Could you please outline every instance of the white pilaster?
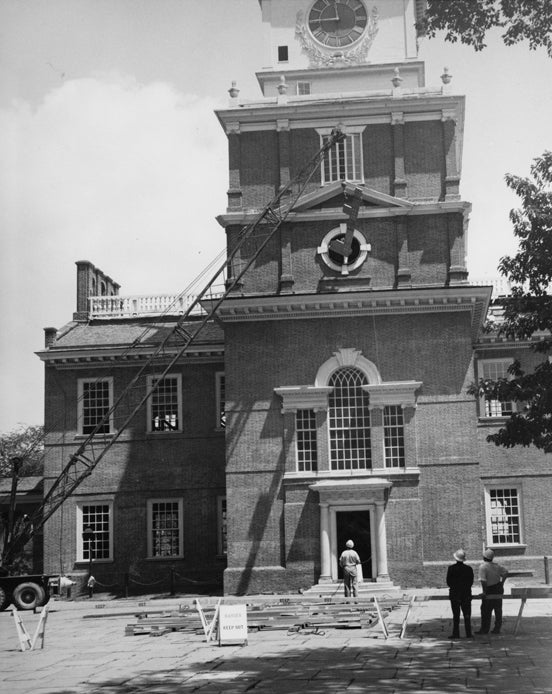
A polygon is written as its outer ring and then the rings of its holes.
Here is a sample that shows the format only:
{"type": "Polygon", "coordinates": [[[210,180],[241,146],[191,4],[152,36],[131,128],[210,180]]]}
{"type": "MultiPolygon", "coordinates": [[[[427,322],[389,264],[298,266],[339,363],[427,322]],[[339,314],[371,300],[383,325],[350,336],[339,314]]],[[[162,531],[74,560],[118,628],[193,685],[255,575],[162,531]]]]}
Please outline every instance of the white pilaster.
{"type": "Polygon", "coordinates": [[[386,530],[384,508],[384,501],[378,502],[376,504],[376,532],[377,554],[377,581],[388,581],[389,579],[387,561],[387,553],[386,530]]]}
{"type": "Polygon", "coordinates": [[[331,558],[330,537],[329,504],[325,503],[320,503],[320,535],[321,557],[321,574],[319,580],[320,583],[331,582],[331,558]]]}

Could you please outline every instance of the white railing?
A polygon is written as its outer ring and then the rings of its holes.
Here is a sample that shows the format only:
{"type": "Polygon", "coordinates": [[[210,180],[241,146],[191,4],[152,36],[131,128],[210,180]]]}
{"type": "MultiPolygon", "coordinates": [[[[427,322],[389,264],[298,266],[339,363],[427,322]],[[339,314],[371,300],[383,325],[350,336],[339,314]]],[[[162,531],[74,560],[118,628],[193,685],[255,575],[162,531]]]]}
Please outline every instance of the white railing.
{"type": "Polygon", "coordinates": [[[468,279],[468,284],[479,286],[485,286],[492,285],[493,290],[492,295],[492,300],[505,296],[509,296],[511,293],[511,286],[508,280],[502,277],[478,277],[472,278],[471,275],[468,279]]]}
{"type": "MultiPolygon", "coordinates": [[[[164,295],[122,296],[97,296],[89,298],[89,315],[91,319],[126,318],[157,315],[181,315],[186,312],[197,297],[193,295],[162,294],[164,295]]],[[[198,305],[192,311],[191,315],[200,315],[206,312],[198,305]]],[[[221,296],[224,289],[220,287],[220,291],[211,293],[208,298],[216,298],[221,296]]]]}

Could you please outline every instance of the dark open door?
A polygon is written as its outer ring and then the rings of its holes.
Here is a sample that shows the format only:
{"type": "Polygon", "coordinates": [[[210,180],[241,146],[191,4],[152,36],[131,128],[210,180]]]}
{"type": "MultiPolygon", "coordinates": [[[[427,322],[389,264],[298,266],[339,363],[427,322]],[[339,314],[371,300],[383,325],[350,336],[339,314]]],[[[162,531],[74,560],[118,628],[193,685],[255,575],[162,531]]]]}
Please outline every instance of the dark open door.
{"type": "MultiPolygon", "coordinates": [[[[337,539],[338,544],[337,551],[338,558],[342,551],[346,548],[345,544],[350,538],[355,543],[354,548],[359,555],[362,565],[363,575],[365,579],[371,579],[371,545],[370,522],[370,515],[369,511],[342,511],[336,513],[337,539]]],[[[338,563],[338,578],[342,579],[342,570],[338,563]]]]}

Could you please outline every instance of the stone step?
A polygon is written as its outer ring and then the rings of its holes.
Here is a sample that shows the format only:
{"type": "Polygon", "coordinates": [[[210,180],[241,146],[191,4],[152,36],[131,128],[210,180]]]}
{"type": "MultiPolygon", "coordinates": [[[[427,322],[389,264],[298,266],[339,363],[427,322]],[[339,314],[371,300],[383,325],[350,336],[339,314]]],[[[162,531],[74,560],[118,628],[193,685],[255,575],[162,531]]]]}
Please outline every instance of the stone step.
{"type": "MultiPolygon", "coordinates": [[[[391,581],[381,582],[375,582],[363,581],[358,587],[358,595],[365,597],[373,595],[378,596],[388,595],[394,597],[399,597],[402,593],[400,587],[395,586],[391,581]]],[[[322,597],[329,597],[333,595],[342,597],[344,593],[343,582],[332,582],[328,583],[317,584],[302,593],[308,596],[319,595],[322,597]]]]}

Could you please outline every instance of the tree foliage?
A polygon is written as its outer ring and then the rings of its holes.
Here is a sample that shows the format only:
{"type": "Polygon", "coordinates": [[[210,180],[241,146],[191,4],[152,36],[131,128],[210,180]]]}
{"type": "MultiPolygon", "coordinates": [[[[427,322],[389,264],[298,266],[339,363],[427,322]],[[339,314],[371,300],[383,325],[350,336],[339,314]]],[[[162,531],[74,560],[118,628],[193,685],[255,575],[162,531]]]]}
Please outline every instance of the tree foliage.
{"type": "Polygon", "coordinates": [[[552,0],[454,0],[427,0],[425,16],[417,23],[418,31],[432,38],[439,31],[446,31],[445,40],[452,42],[460,41],[479,51],[486,47],[485,39],[488,31],[496,28],[503,29],[502,38],[506,45],[512,45],[527,40],[530,49],[545,48],[549,56],[552,57],[552,0]]]}
{"type": "Polygon", "coordinates": [[[511,339],[531,340],[531,350],[541,355],[542,360],[531,373],[522,369],[518,360],[509,367],[508,377],[497,380],[482,380],[471,391],[492,400],[518,402],[519,408],[496,433],[489,436],[488,440],[505,447],[533,445],[546,452],[552,452],[552,364],[548,356],[552,350],[552,152],[548,151],[533,161],[530,177],[525,178],[509,174],[505,176],[508,187],[516,193],[521,201],[521,208],[512,210],[510,214],[515,236],[520,240],[516,255],[502,257],[498,270],[511,282],[512,295],[504,301],[503,321],[498,328],[498,333],[511,339]]]}
{"type": "Polygon", "coordinates": [[[17,476],[24,477],[43,474],[44,434],[44,428],[40,426],[21,426],[0,436],[0,477],[11,477],[13,472],[13,458],[21,458],[17,476]]]}

